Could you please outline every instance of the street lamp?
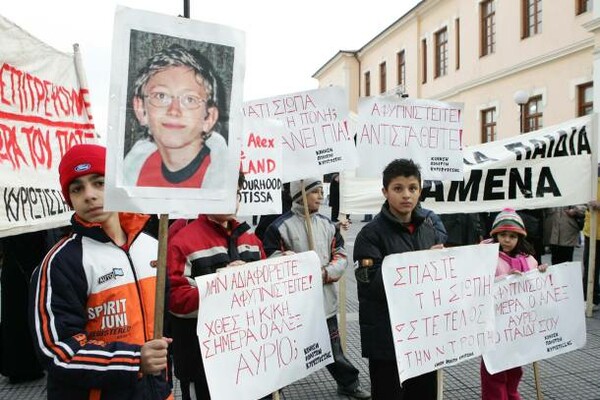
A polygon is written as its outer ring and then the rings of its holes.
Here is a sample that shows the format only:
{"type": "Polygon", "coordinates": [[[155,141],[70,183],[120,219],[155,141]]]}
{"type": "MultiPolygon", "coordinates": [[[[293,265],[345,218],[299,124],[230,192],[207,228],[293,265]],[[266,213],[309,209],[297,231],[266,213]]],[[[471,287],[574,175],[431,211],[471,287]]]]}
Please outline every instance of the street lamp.
{"type": "Polygon", "coordinates": [[[523,90],[518,90],[513,96],[515,103],[519,105],[520,109],[520,114],[519,118],[520,122],[520,133],[524,133],[525,124],[524,117],[524,109],[529,99],[529,97],[528,93],[523,90]]]}

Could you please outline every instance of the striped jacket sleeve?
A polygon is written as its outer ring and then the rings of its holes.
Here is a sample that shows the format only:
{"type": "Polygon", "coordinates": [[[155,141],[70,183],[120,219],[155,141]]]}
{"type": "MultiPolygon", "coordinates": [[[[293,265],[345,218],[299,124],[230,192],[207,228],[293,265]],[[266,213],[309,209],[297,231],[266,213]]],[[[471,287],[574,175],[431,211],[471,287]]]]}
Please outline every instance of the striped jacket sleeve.
{"type": "Polygon", "coordinates": [[[343,276],[348,264],[347,253],[344,247],[344,241],[339,229],[334,229],[333,239],[331,241],[330,249],[331,257],[330,262],[324,267],[327,272],[326,279],[326,283],[336,282],[343,276]]]}
{"type": "Polygon", "coordinates": [[[72,237],[64,239],[53,248],[33,274],[30,289],[30,325],[36,348],[45,367],[53,378],[86,388],[109,388],[132,387],[138,379],[141,357],[140,352],[141,346],[122,342],[106,343],[89,339],[85,328],[87,320],[87,283],[81,263],[81,249],[76,240],[72,237]]]}

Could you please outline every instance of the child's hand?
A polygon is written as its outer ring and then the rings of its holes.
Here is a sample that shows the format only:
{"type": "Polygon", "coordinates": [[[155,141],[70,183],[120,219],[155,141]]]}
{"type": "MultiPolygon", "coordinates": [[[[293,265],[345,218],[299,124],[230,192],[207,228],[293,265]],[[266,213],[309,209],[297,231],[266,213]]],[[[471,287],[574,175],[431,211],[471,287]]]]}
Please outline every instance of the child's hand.
{"type": "Polygon", "coordinates": [[[228,264],[227,267],[234,267],[242,265],[246,263],[245,261],[241,260],[235,260],[228,264]]]}
{"type": "Polygon", "coordinates": [[[294,255],[295,253],[294,251],[290,250],[286,250],[281,253],[282,256],[287,256],[294,255]]]}
{"type": "Polygon", "coordinates": [[[512,270],[511,269],[510,274],[518,275],[522,275],[522,272],[517,270],[512,270]]]}
{"type": "Polygon", "coordinates": [[[432,249],[442,249],[444,248],[443,244],[436,244],[431,247],[429,248],[432,249]]]}
{"type": "Polygon", "coordinates": [[[351,221],[346,219],[347,220],[342,220],[336,223],[336,224],[339,230],[340,229],[346,231],[350,228],[351,221]]]}
{"type": "Polygon", "coordinates": [[[548,265],[546,264],[539,264],[541,265],[537,265],[539,266],[537,267],[539,271],[543,273],[547,271],[548,265]]]}

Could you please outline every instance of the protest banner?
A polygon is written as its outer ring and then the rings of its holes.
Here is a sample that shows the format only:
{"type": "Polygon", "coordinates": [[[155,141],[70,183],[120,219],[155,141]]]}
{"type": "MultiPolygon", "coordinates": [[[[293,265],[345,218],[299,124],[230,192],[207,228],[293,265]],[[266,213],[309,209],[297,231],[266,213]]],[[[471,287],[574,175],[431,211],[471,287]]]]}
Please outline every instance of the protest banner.
{"type": "Polygon", "coordinates": [[[107,149],[105,209],[113,211],[127,211],[179,215],[206,213],[233,213],[236,208],[236,195],[240,156],[240,137],[242,129],[242,92],[245,61],[245,33],[229,27],[122,7],[118,7],[115,16],[113,40],[107,149]]]}
{"type": "Polygon", "coordinates": [[[420,165],[423,179],[434,180],[462,180],[463,176],[462,147],[463,103],[447,103],[433,100],[415,99],[400,99],[395,96],[385,97],[360,97],[358,106],[357,147],[360,163],[357,173],[357,177],[379,177],[387,164],[397,158],[411,158],[420,165]]]}
{"type": "Polygon", "coordinates": [[[255,400],[308,375],[334,361],[323,306],[323,297],[320,260],[313,251],[272,259],[268,259],[234,267],[224,268],[213,274],[196,277],[200,295],[200,311],[198,315],[197,332],[211,397],[222,400],[255,400]]]}
{"type": "Polygon", "coordinates": [[[244,126],[241,150],[240,171],[245,175],[245,181],[239,193],[240,207],[237,215],[243,216],[277,214],[282,214],[282,182],[281,178],[282,166],[282,155],[280,138],[285,131],[281,121],[266,119],[259,119],[244,117],[244,126]]]}
{"type": "Polygon", "coordinates": [[[549,267],[544,274],[536,269],[520,275],[509,275],[498,280],[494,285],[493,291],[495,304],[495,347],[484,352],[483,357],[487,370],[492,374],[536,361],[545,359],[583,347],[586,340],[585,319],[583,305],[581,262],[568,262],[549,267]]]}
{"type": "Polygon", "coordinates": [[[498,255],[498,244],[482,244],[452,248],[401,253],[385,257],[382,267],[383,280],[389,311],[399,375],[401,381],[444,367],[454,365],[480,355],[494,340],[493,304],[492,291],[498,255]]]}
{"type": "Polygon", "coordinates": [[[245,116],[251,118],[275,118],[283,121],[287,131],[281,137],[283,158],[284,159],[282,177],[284,183],[311,177],[320,177],[325,174],[354,168],[358,165],[353,135],[348,129],[348,114],[347,97],[341,87],[328,87],[314,90],[283,95],[270,98],[255,100],[245,103],[243,110],[245,116]]]}
{"type": "MultiPolygon", "coordinates": [[[[448,213],[467,213],[500,211],[504,208],[529,209],[566,206],[587,203],[592,197],[592,181],[596,171],[592,167],[592,152],[597,152],[592,143],[590,115],[533,132],[483,144],[468,147],[463,150],[464,178],[460,181],[423,181],[422,206],[439,214],[448,213]]],[[[341,211],[348,213],[378,212],[384,200],[381,191],[381,179],[368,179],[356,177],[352,173],[344,175],[340,189],[341,211]]]]}
{"type": "Polygon", "coordinates": [[[88,91],[79,78],[84,71],[77,71],[75,55],[60,52],[30,35],[0,15],[0,110],[0,174],[1,178],[0,237],[52,228],[67,225],[72,212],[62,197],[58,176],[58,166],[64,153],[76,144],[94,142],[95,136],[88,91]]]}

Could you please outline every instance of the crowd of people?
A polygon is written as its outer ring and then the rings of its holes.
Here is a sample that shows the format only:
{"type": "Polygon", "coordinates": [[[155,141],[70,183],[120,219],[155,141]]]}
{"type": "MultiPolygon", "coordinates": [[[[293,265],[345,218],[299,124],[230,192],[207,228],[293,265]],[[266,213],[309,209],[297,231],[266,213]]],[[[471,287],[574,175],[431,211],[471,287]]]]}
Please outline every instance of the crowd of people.
{"type": "MultiPolygon", "coordinates": [[[[342,278],[349,264],[341,230],[348,229],[348,222],[334,222],[320,211],[324,200],[322,179],[313,178],[291,183],[281,200],[291,208],[278,216],[270,216],[259,238],[235,213],[226,215],[200,215],[194,220],[176,220],[170,225],[167,252],[168,289],[166,294],[165,337],[155,339],[153,329],[156,277],[154,262],[158,248],[155,216],[104,211],[105,148],[96,144],[76,145],[65,154],[59,165],[60,183],[64,197],[74,211],[68,234],[45,231],[35,236],[40,243],[37,254],[26,250],[13,238],[3,239],[2,297],[2,349],[0,371],[14,382],[40,378],[46,369],[48,399],[173,399],[171,369],[180,382],[183,399],[211,399],[196,333],[197,314],[202,312],[194,277],[254,261],[313,249],[321,259],[324,307],[334,362],[326,367],[337,384],[337,393],[357,399],[435,399],[437,395],[437,372],[431,372],[409,379],[400,385],[381,268],[384,258],[392,254],[490,241],[499,243],[500,249],[496,276],[523,272],[536,267],[543,272],[548,266],[535,259],[541,256],[527,238],[539,236],[550,251],[552,264],[571,260],[583,228],[585,252],[589,247],[590,215],[583,205],[543,210],[537,218],[508,208],[494,215],[451,214],[439,216],[420,205],[421,176],[418,164],[402,158],[391,162],[383,172],[382,189],[385,199],[380,211],[357,234],[353,255],[357,283],[362,355],[368,360],[370,389],[341,347],[337,316],[338,302],[335,282],[342,278]],[[4,344],[18,336],[21,344],[18,357],[4,344]],[[14,300],[24,292],[28,288],[30,297],[14,300]],[[311,223],[313,238],[309,237],[305,224],[311,223]],[[13,292],[17,280],[21,289],[13,292]]],[[[481,382],[483,399],[516,399],[522,371],[518,368],[491,375],[482,361],[481,382]]],[[[598,302],[597,270],[593,304],[598,302]]],[[[241,173],[237,189],[242,187],[244,178],[241,173]]],[[[600,208],[595,201],[588,208],[600,208]]]]}

